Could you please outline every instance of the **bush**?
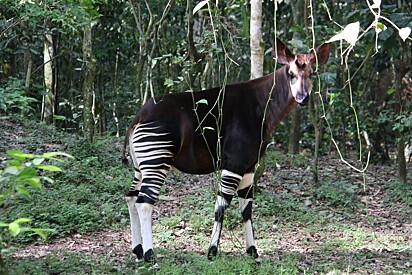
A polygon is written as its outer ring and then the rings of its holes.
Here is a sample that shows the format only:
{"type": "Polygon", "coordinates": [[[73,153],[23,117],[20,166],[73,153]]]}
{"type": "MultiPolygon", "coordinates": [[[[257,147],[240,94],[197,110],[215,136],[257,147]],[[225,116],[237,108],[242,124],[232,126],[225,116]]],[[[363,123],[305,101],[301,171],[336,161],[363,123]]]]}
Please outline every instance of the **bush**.
{"type": "Polygon", "coordinates": [[[24,114],[31,110],[30,104],[37,101],[36,99],[29,97],[25,95],[25,91],[24,82],[16,78],[9,78],[6,83],[0,86],[0,111],[6,113],[10,113],[10,112],[14,113],[19,112],[20,114],[24,114]]]}
{"type": "Polygon", "coordinates": [[[326,201],[328,205],[341,209],[346,209],[348,208],[353,209],[360,205],[360,201],[356,196],[355,192],[358,187],[357,186],[345,181],[341,181],[339,182],[322,182],[319,187],[317,187],[314,191],[318,199],[326,201]]]}
{"type": "MultiPolygon", "coordinates": [[[[36,189],[42,188],[41,180],[53,183],[52,179],[46,176],[38,176],[39,171],[45,171],[54,172],[61,171],[61,169],[54,165],[44,164],[46,160],[56,160],[55,156],[63,155],[69,157],[67,154],[59,152],[51,153],[47,153],[40,155],[27,154],[17,150],[10,150],[6,153],[14,159],[6,161],[7,166],[4,170],[0,170],[0,206],[3,206],[5,200],[9,205],[16,196],[30,197],[29,187],[36,189]]],[[[33,228],[29,226],[22,226],[22,224],[28,224],[32,219],[20,217],[11,222],[3,222],[0,216],[0,227],[7,229],[5,230],[0,230],[0,269],[3,270],[4,265],[1,259],[5,251],[3,241],[6,231],[10,236],[15,237],[24,232],[33,232],[39,235],[43,238],[46,238],[45,232],[50,231],[49,229],[39,228],[33,228]]]]}

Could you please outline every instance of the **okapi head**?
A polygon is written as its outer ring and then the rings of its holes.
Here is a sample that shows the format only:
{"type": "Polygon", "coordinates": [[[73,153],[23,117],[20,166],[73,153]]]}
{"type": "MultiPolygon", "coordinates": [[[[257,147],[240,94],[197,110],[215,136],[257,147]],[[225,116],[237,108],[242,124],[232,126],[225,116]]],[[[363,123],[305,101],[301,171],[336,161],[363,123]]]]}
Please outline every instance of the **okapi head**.
{"type": "MultiPolygon", "coordinates": [[[[309,54],[293,54],[286,46],[283,42],[278,39],[276,41],[276,50],[274,45],[273,48],[273,57],[279,63],[287,66],[288,77],[286,78],[289,83],[292,94],[296,101],[300,105],[305,105],[307,102],[312,89],[312,81],[311,77],[314,72],[313,68],[316,67],[316,64],[321,65],[326,63],[329,57],[330,45],[329,43],[324,43],[309,54]]],[[[281,83],[282,85],[287,83],[281,83]]]]}

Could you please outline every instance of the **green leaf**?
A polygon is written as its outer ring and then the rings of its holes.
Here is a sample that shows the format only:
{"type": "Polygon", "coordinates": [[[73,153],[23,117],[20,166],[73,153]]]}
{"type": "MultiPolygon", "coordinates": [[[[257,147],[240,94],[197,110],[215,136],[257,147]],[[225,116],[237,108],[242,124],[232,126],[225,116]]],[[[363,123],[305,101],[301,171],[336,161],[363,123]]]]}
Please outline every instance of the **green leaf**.
{"type": "Polygon", "coordinates": [[[57,120],[66,120],[66,117],[65,116],[57,115],[53,115],[53,117],[57,120]]]}
{"type": "Polygon", "coordinates": [[[21,229],[18,223],[14,222],[13,222],[8,225],[9,229],[9,233],[14,237],[18,235],[20,233],[21,229]]]}
{"type": "Polygon", "coordinates": [[[20,218],[16,220],[15,219],[14,223],[18,223],[29,222],[32,220],[28,218],[20,218]]]}
{"type": "Polygon", "coordinates": [[[29,178],[24,181],[26,183],[34,188],[35,188],[39,189],[43,187],[41,183],[39,178],[35,177],[31,177],[33,178],[29,178]]]}
{"type": "Polygon", "coordinates": [[[378,28],[383,31],[384,30],[388,28],[383,24],[384,23],[379,22],[377,22],[377,28],[378,28]]]}
{"type": "Polygon", "coordinates": [[[59,172],[63,171],[58,167],[53,165],[45,165],[39,164],[41,165],[36,165],[36,167],[42,170],[55,172],[59,172]]]}
{"type": "Polygon", "coordinates": [[[18,168],[19,167],[14,166],[10,166],[8,167],[4,170],[4,174],[5,173],[13,175],[19,175],[20,171],[18,168]]]}
{"type": "Polygon", "coordinates": [[[62,152],[47,152],[49,153],[45,153],[37,157],[41,158],[45,158],[48,159],[52,158],[56,156],[63,156],[74,159],[74,157],[69,154],[62,152]]]}
{"type": "Polygon", "coordinates": [[[29,229],[39,235],[42,239],[46,239],[47,235],[43,233],[46,232],[53,232],[56,230],[51,229],[35,228],[31,228],[29,229]]]}
{"type": "Polygon", "coordinates": [[[394,88],[390,88],[387,92],[388,95],[390,95],[394,93],[395,91],[395,89],[394,88]]]}
{"type": "Polygon", "coordinates": [[[54,182],[54,180],[49,177],[45,176],[43,176],[42,179],[50,183],[51,184],[55,183],[54,182]]]}
{"type": "Polygon", "coordinates": [[[197,100],[196,104],[204,104],[208,105],[208,103],[207,99],[202,99],[198,101],[197,100]]]}
{"type": "Polygon", "coordinates": [[[32,161],[34,165],[38,165],[42,163],[45,159],[46,158],[36,158],[32,161]]]}
{"type": "Polygon", "coordinates": [[[24,160],[29,158],[30,159],[34,158],[34,155],[32,154],[27,154],[19,150],[7,150],[6,153],[10,156],[18,160],[24,160]]]}
{"type": "Polygon", "coordinates": [[[8,227],[9,225],[9,224],[2,222],[0,222],[0,227],[8,227]]]}
{"type": "Polygon", "coordinates": [[[27,197],[30,197],[30,194],[26,187],[22,186],[16,186],[16,191],[21,194],[27,197]]]}
{"type": "Polygon", "coordinates": [[[34,177],[36,174],[37,173],[35,169],[31,168],[27,168],[22,171],[21,171],[17,177],[17,179],[24,179],[34,177]]]}
{"type": "Polygon", "coordinates": [[[174,84],[173,80],[169,78],[165,79],[165,80],[163,85],[167,87],[172,87],[174,84]]]}
{"type": "Polygon", "coordinates": [[[7,160],[6,163],[11,166],[20,166],[21,164],[21,162],[15,159],[9,159],[11,160],[7,160]]]}

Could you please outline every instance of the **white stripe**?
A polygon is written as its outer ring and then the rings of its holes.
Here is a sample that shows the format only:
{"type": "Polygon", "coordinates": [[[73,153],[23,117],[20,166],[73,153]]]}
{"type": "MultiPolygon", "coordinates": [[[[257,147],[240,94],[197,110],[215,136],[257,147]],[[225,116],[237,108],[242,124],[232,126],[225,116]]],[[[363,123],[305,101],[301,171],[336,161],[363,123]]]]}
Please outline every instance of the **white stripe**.
{"type": "Polygon", "coordinates": [[[227,175],[228,176],[237,178],[240,181],[242,178],[242,176],[237,174],[224,169],[222,170],[222,174],[221,176],[222,178],[227,175]]]}

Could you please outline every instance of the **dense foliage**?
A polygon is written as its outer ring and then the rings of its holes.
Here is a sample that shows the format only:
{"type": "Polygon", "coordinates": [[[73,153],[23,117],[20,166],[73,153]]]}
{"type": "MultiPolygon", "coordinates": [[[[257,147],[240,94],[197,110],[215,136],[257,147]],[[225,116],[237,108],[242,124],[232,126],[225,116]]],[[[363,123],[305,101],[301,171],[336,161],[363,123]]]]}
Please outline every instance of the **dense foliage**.
{"type": "MultiPolygon", "coordinates": [[[[9,113],[18,109],[39,118],[46,108],[48,89],[44,84],[45,37],[51,36],[52,44],[48,50],[51,57],[52,71],[52,101],[54,113],[54,123],[60,127],[83,130],[83,90],[85,63],[83,52],[83,28],[91,24],[93,29],[92,44],[97,69],[93,82],[94,89],[92,110],[95,128],[99,134],[116,133],[122,135],[125,127],[136,111],[147,98],[154,95],[205,88],[249,79],[249,49],[248,39],[249,5],[239,1],[219,1],[218,7],[211,1],[192,14],[196,1],[164,1],[163,5],[152,1],[81,1],[68,0],[62,1],[2,1],[0,55],[1,69],[0,74],[1,88],[0,93],[8,95],[0,98],[0,107],[3,112],[9,113]]],[[[328,4],[315,2],[312,7],[313,29],[309,18],[300,25],[295,23],[292,15],[295,8],[289,1],[278,1],[276,14],[272,0],[263,3],[263,35],[265,51],[265,74],[274,70],[270,50],[275,34],[273,20],[276,15],[276,35],[288,42],[299,51],[308,51],[314,37],[317,45],[331,37],[351,22],[359,22],[361,29],[368,29],[348,57],[348,67],[341,63],[340,46],[335,42],[334,50],[327,68],[320,76],[321,91],[327,116],[335,138],[343,153],[358,148],[358,139],[373,151],[372,159],[388,161],[396,151],[396,142],[402,133],[404,142],[411,140],[411,93],[410,72],[411,40],[403,42],[393,25],[403,28],[412,26],[411,5],[408,1],[387,1],[379,7],[380,15],[391,21],[379,20],[374,28],[367,28],[375,19],[366,1],[347,1],[328,4]],[[357,112],[362,138],[358,137],[352,106],[357,112]],[[347,85],[348,69],[350,73],[351,87],[347,85]],[[396,81],[401,81],[400,88],[396,88],[396,81]]],[[[302,146],[311,148],[313,144],[313,120],[309,119],[308,109],[304,113],[301,127],[303,131],[302,146]]],[[[334,148],[330,142],[330,133],[323,124],[321,152],[328,152],[334,148]]],[[[285,120],[275,133],[276,142],[286,142],[289,122],[285,120]]],[[[304,14],[308,15],[309,9],[304,14]]]]}

